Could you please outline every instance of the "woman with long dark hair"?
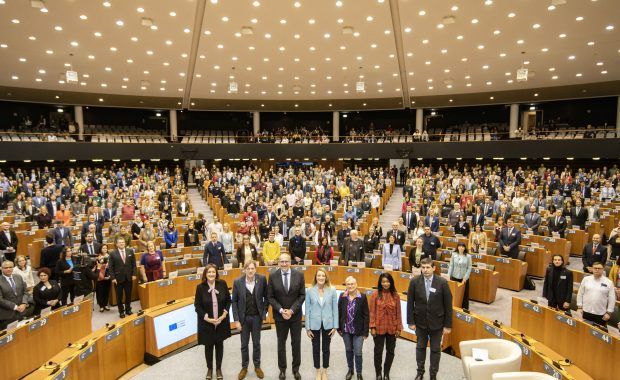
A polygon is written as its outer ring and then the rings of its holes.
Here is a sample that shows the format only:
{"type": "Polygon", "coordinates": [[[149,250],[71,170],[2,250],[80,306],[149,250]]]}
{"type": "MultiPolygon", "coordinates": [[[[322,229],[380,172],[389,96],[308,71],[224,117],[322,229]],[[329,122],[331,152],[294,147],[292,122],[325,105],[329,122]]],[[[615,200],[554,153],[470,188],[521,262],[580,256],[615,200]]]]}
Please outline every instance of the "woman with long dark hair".
{"type": "Polygon", "coordinates": [[[74,264],[72,257],[72,247],[66,246],[61,250],[60,258],[57,263],[55,270],[58,280],[59,278],[62,294],[61,302],[63,306],[73,302],[75,295],[76,284],[73,276],[74,264]]]}
{"type": "Polygon", "coordinates": [[[569,310],[573,291],[573,273],[565,267],[563,255],[555,254],[552,259],[552,262],[547,269],[546,272],[543,285],[543,297],[547,299],[549,307],[556,308],[564,311],[569,310]]]}
{"type": "Polygon", "coordinates": [[[380,274],[377,285],[377,289],[371,296],[369,302],[370,319],[369,326],[374,342],[374,363],[377,380],[389,380],[389,373],[393,362],[395,349],[396,341],[402,330],[402,325],[400,299],[394,284],[394,279],[390,273],[386,272],[380,274]],[[384,344],[386,352],[385,360],[382,369],[383,352],[384,344]]]}
{"type": "Polygon", "coordinates": [[[327,236],[324,236],[321,241],[319,246],[317,248],[315,255],[316,260],[318,265],[330,265],[330,261],[332,260],[334,255],[333,248],[329,245],[327,236]]]}
{"type": "Polygon", "coordinates": [[[471,255],[469,255],[465,243],[459,242],[457,246],[457,250],[452,254],[448,269],[448,273],[450,280],[464,283],[465,286],[462,304],[461,307],[465,309],[469,309],[469,278],[472,268],[472,260],[471,255]]]}

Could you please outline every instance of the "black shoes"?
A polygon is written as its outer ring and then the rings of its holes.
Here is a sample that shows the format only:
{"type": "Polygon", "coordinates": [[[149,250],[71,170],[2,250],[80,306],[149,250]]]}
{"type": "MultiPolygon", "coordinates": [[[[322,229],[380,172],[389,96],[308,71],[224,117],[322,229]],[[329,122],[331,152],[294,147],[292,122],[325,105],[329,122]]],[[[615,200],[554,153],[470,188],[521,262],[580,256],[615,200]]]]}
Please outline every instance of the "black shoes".
{"type": "Polygon", "coordinates": [[[350,368],[346,375],[346,380],[351,380],[354,374],[353,370],[351,369],[350,368]]]}
{"type": "Polygon", "coordinates": [[[119,315],[121,319],[124,318],[125,318],[125,314],[124,313],[120,313],[119,315]]]}
{"type": "Polygon", "coordinates": [[[389,374],[384,374],[383,379],[384,380],[390,380],[389,374]]]}
{"type": "Polygon", "coordinates": [[[208,369],[207,375],[206,376],[206,380],[212,380],[213,378],[213,371],[212,369],[208,369]]]}
{"type": "Polygon", "coordinates": [[[415,378],[415,380],[423,380],[423,374],[418,373],[415,378]]]}
{"type": "Polygon", "coordinates": [[[279,376],[279,380],[285,380],[286,378],[286,372],[282,370],[280,370],[279,376]]]}
{"type": "Polygon", "coordinates": [[[357,374],[357,380],[363,380],[363,378],[362,374],[357,374]]]}
{"type": "Polygon", "coordinates": [[[301,380],[301,376],[299,372],[297,371],[295,372],[293,372],[294,379],[297,380],[301,380]]]}
{"type": "Polygon", "coordinates": [[[379,373],[377,374],[376,375],[376,380],[384,380],[383,376],[379,373]]]}
{"type": "Polygon", "coordinates": [[[133,314],[133,311],[130,309],[126,311],[126,315],[129,316],[133,314]]]}

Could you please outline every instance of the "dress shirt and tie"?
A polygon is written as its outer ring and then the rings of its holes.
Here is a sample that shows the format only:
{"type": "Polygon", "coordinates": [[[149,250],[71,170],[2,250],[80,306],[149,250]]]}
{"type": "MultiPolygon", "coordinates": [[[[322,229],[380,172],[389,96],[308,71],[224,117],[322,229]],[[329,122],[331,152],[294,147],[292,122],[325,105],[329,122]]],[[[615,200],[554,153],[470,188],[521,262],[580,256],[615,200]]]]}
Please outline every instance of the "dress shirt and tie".
{"type": "Polygon", "coordinates": [[[282,279],[284,288],[288,294],[289,288],[289,280],[290,270],[285,272],[283,270],[282,273],[282,279]]]}
{"type": "Polygon", "coordinates": [[[433,276],[432,274],[429,278],[424,277],[425,286],[425,288],[426,298],[428,302],[430,296],[430,292],[433,276]]]}

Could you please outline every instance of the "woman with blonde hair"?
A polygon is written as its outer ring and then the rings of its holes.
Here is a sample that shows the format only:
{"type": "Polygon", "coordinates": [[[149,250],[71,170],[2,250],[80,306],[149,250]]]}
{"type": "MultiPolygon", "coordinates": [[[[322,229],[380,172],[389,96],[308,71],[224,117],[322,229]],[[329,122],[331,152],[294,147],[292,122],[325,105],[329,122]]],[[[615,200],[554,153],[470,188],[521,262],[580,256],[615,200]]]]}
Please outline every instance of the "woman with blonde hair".
{"type": "Polygon", "coordinates": [[[338,326],[338,295],[335,288],[331,286],[330,280],[327,271],[323,268],[319,268],[316,273],[313,280],[313,286],[306,291],[305,305],[306,317],[305,315],[307,336],[312,340],[313,359],[316,370],[316,380],[326,380],[329,364],[331,339],[337,330],[338,326]],[[321,367],[321,353],[322,351],[323,362],[321,367]]]}

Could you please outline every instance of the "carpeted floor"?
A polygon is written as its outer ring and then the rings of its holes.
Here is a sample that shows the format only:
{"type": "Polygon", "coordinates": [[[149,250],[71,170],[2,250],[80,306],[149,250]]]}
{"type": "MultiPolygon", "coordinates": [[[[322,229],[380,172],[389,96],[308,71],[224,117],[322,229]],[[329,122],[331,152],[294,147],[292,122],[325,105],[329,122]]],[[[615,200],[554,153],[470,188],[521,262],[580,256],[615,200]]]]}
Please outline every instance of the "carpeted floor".
{"type": "MultiPolygon", "coordinates": [[[[131,379],[137,380],[164,379],[204,379],[206,372],[203,346],[197,346],[172,356],[161,362],[144,370],[131,379]]],[[[415,343],[399,339],[396,346],[395,358],[390,375],[392,379],[413,379],[416,370],[415,357],[415,343]]],[[[262,368],[265,373],[265,379],[277,379],[279,372],[277,364],[276,341],[275,330],[263,330],[261,339],[262,351],[262,368]]],[[[240,335],[234,335],[225,342],[223,370],[224,379],[236,379],[240,368],[240,335]]],[[[342,338],[336,336],[332,339],[329,378],[334,379],[344,379],[348,368],[342,338]]],[[[460,380],[464,377],[460,359],[446,354],[442,354],[438,379],[449,380],[460,380]]],[[[305,335],[305,330],[302,336],[302,361],[300,372],[304,380],[314,379],[316,373],[313,366],[311,342],[305,335]]],[[[363,359],[363,374],[365,379],[375,380],[373,356],[374,343],[371,336],[364,342],[363,359]]],[[[292,373],[290,367],[291,355],[289,338],[288,353],[289,367],[287,373],[287,379],[292,379],[292,373]]],[[[247,379],[257,379],[252,365],[250,364],[247,379]]],[[[428,378],[428,367],[429,359],[427,358],[427,367],[426,378],[428,378]]]]}

